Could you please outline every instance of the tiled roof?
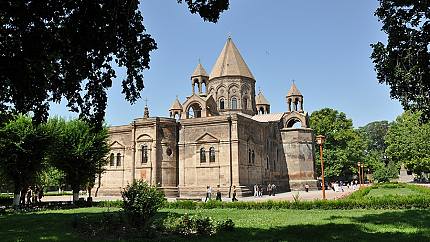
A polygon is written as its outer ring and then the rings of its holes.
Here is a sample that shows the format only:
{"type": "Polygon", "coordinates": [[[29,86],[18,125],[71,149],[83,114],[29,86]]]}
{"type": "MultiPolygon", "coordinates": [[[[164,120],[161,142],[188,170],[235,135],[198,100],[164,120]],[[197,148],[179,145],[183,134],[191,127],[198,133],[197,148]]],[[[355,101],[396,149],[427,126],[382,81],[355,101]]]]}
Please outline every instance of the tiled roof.
{"type": "Polygon", "coordinates": [[[280,121],[284,115],[284,113],[273,113],[269,114],[264,114],[256,115],[252,116],[252,119],[259,122],[271,122],[280,121]]]}
{"type": "Polygon", "coordinates": [[[270,105],[266,98],[264,96],[262,92],[260,90],[259,92],[255,99],[256,103],[256,105],[270,105]]]}
{"type": "Polygon", "coordinates": [[[239,52],[239,51],[233,42],[230,37],[229,37],[211,72],[210,79],[218,77],[227,76],[242,76],[254,79],[253,75],[239,52]]]}
{"type": "Polygon", "coordinates": [[[208,75],[206,71],[202,65],[201,64],[200,62],[196,67],[191,77],[201,76],[205,76],[208,77],[208,75]]]}
{"type": "Polygon", "coordinates": [[[291,86],[289,91],[288,92],[287,96],[302,96],[302,95],[296,86],[294,82],[293,83],[291,86]]]}

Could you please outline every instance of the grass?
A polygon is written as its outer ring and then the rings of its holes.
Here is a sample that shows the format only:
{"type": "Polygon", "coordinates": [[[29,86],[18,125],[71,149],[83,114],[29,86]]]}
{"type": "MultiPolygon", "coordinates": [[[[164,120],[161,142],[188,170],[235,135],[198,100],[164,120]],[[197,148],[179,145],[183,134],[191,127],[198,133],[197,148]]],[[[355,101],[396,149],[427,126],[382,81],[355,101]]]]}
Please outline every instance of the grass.
{"type": "Polygon", "coordinates": [[[389,188],[382,188],[374,189],[370,190],[368,194],[364,197],[374,197],[393,196],[401,196],[416,195],[420,195],[422,194],[417,191],[415,191],[405,187],[406,188],[395,188],[397,189],[389,188]]]}
{"type": "MultiPolygon", "coordinates": [[[[177,237],[164,239],[164,241],[292,241],[393,241],[430,241],[430,210],[299,210],[289,210],[283,209],[275,210],[207,209],[188,210],[180,209],[163,209],[159,214],[173,213],[180,214],[188,213],[209,216],[217,220],[233,219],[237,228],[232,232],[224,232],[211,237],[199,237],[187,238],[177,237]]],[[[103,212],[108,212],[107,208],[82,208],[66,210],[51,210],[33,213],[4,215],[0,216],[0,241],[95,241],[88,238],[81,238],[72,227],[72,222],[75,218],[84,216],[96,219],[102,216],[103,212]]],[[[109,212],[114,212],[118,210],[111,208],[109,212]]]]}

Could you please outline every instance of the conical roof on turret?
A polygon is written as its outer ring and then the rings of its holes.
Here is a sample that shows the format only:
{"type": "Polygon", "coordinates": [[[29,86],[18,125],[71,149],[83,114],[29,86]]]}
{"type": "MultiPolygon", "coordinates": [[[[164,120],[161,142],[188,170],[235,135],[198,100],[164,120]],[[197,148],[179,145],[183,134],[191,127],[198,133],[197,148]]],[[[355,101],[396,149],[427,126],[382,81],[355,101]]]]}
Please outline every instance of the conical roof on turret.
{"type": "Polygon", "coordinates": [[[242,76],[254,79],[254,77],[251,72],[231,38],[229,37],[214,66],[210,74],[210,79],[225,76],[242,76]]]}
{"type": "Polygon", "coordinates": [[[301,92],[298,89],[294,82],[293,83],[291,86],[289,91],[288,92],[287,96],[302,96],[301,92]]]}
{"type": "Polygon", "coordinates": [[[256,105],[270,105],[268,101],[264,96],[261,90],[260,90],[258,94],[255,99],[256,105]]]}
{"type": "Polygon", "coordinates": [[[200,64],[202,63],[198,63],[198,64],[193,73],[191,76],[192,77],[202,76],[209,77],[206,71],[202,65],[200,64]]]}
{"type": "Polygon", "coordinates": [[[183,108],[178,99],[179,98],[176,98],[171,107],[169,110],[182,110],[183,108]]]}

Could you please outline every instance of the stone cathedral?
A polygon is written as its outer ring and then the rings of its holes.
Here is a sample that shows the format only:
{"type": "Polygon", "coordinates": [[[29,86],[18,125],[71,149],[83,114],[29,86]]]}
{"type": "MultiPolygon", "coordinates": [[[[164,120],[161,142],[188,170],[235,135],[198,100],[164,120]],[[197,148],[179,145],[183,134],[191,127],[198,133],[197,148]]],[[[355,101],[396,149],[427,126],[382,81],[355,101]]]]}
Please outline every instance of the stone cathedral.
{"type": "Polygon", "coordinates": [[[275,184],[278,191],[300,190],[307,184],[315,189],[317,184],[314,166],[314,133],[309,127],[309,116],[303,109],[303,97],[294,82],[286,96],[286,112],[270,113],[270,104],[261,91],[256,93],[255,88],[256,80],[232,40],[228,38],[209,76],[203,66],[199,63],[190,77],[192,90],[191,94],[182,103],[177,97],[169,110],[170,117],[150,117],[148,107],[145,106],[144,116],[136,119],[127,125],[115,126],[109,128],[111,151],[106,171],[102,176],[99,193],[103,195],[119,195],[121,190],[135,179],[142,179],[164,191],[167,197],[187,197],[204,196],[208,185],[215,188],[219,185],[223,196],[227,196],[235,185],[239,196],[251,195],[254,184],[275,184]]]}

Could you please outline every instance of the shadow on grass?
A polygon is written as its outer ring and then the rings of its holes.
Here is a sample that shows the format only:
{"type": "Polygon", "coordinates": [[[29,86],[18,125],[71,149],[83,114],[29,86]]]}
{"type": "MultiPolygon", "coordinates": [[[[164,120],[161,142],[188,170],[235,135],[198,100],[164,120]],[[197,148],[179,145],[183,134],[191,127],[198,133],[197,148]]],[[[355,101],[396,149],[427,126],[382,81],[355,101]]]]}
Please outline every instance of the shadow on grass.
{"type": "Polygon", "coordinates": [[[403,210],[393,211],[375,214],[368,214],[358,217],[333,216],[330,217],[330,221],[337,219],[346,218],[350,219],[353,223],[367,223],[377,225],[385,225],[404,226],[408,226],[418,228],[430,228],[430,210],[426,210],[422,209],[423,210],[403,210]]]}
{"type": "MultiPolygon", "coordinates": [[[[230,241],[288,241],[292,242],[313,241],[376,241],[380,242],[389,241],[430,241],[430,235],[427,228],[430,227],[430,210],[401,210],[397,211],[391,211],[378,214],[369,214],[358,217],[338,216],[333,216],[325,224],[323,219],[320,224],[299,224],[268,228],[269,229],[255,228],[236,228],[231,232],[222,232],[216,235],[209,237],[194,237],[188,238],[172,236],[150,240],[148,241],[221,241],[225,242],[230,241]],[[418,228],[418,232],[414,232],[402,230],[398,232],[387,232],[381,225],[398,225],[401,224],[414,228],[418,228]],[[372,229],[368,229],[364,224],[371,225],[372,229]],[[336,219],[342,219],[342,221],[336,221],[336,219]],[[350,222],[344,222],[346,218],[350,222]]],[[[0,216],[0,241],[98,241],[88,238],[83,238],[79,236],[72,226],[73,220],[76,216],[97,220],[101,217],[101,213],[75,213],[53,213],[31,214],[20,214],[0,216]]],[[[156,217],[163,218],[167,216],[181,216],[174,213],[161,212],[156,217]]],[[[351,214],[355,211],[351,209],[351,214]]],[[[248,212],[244,209],[244,213],[248,212]]]]}

